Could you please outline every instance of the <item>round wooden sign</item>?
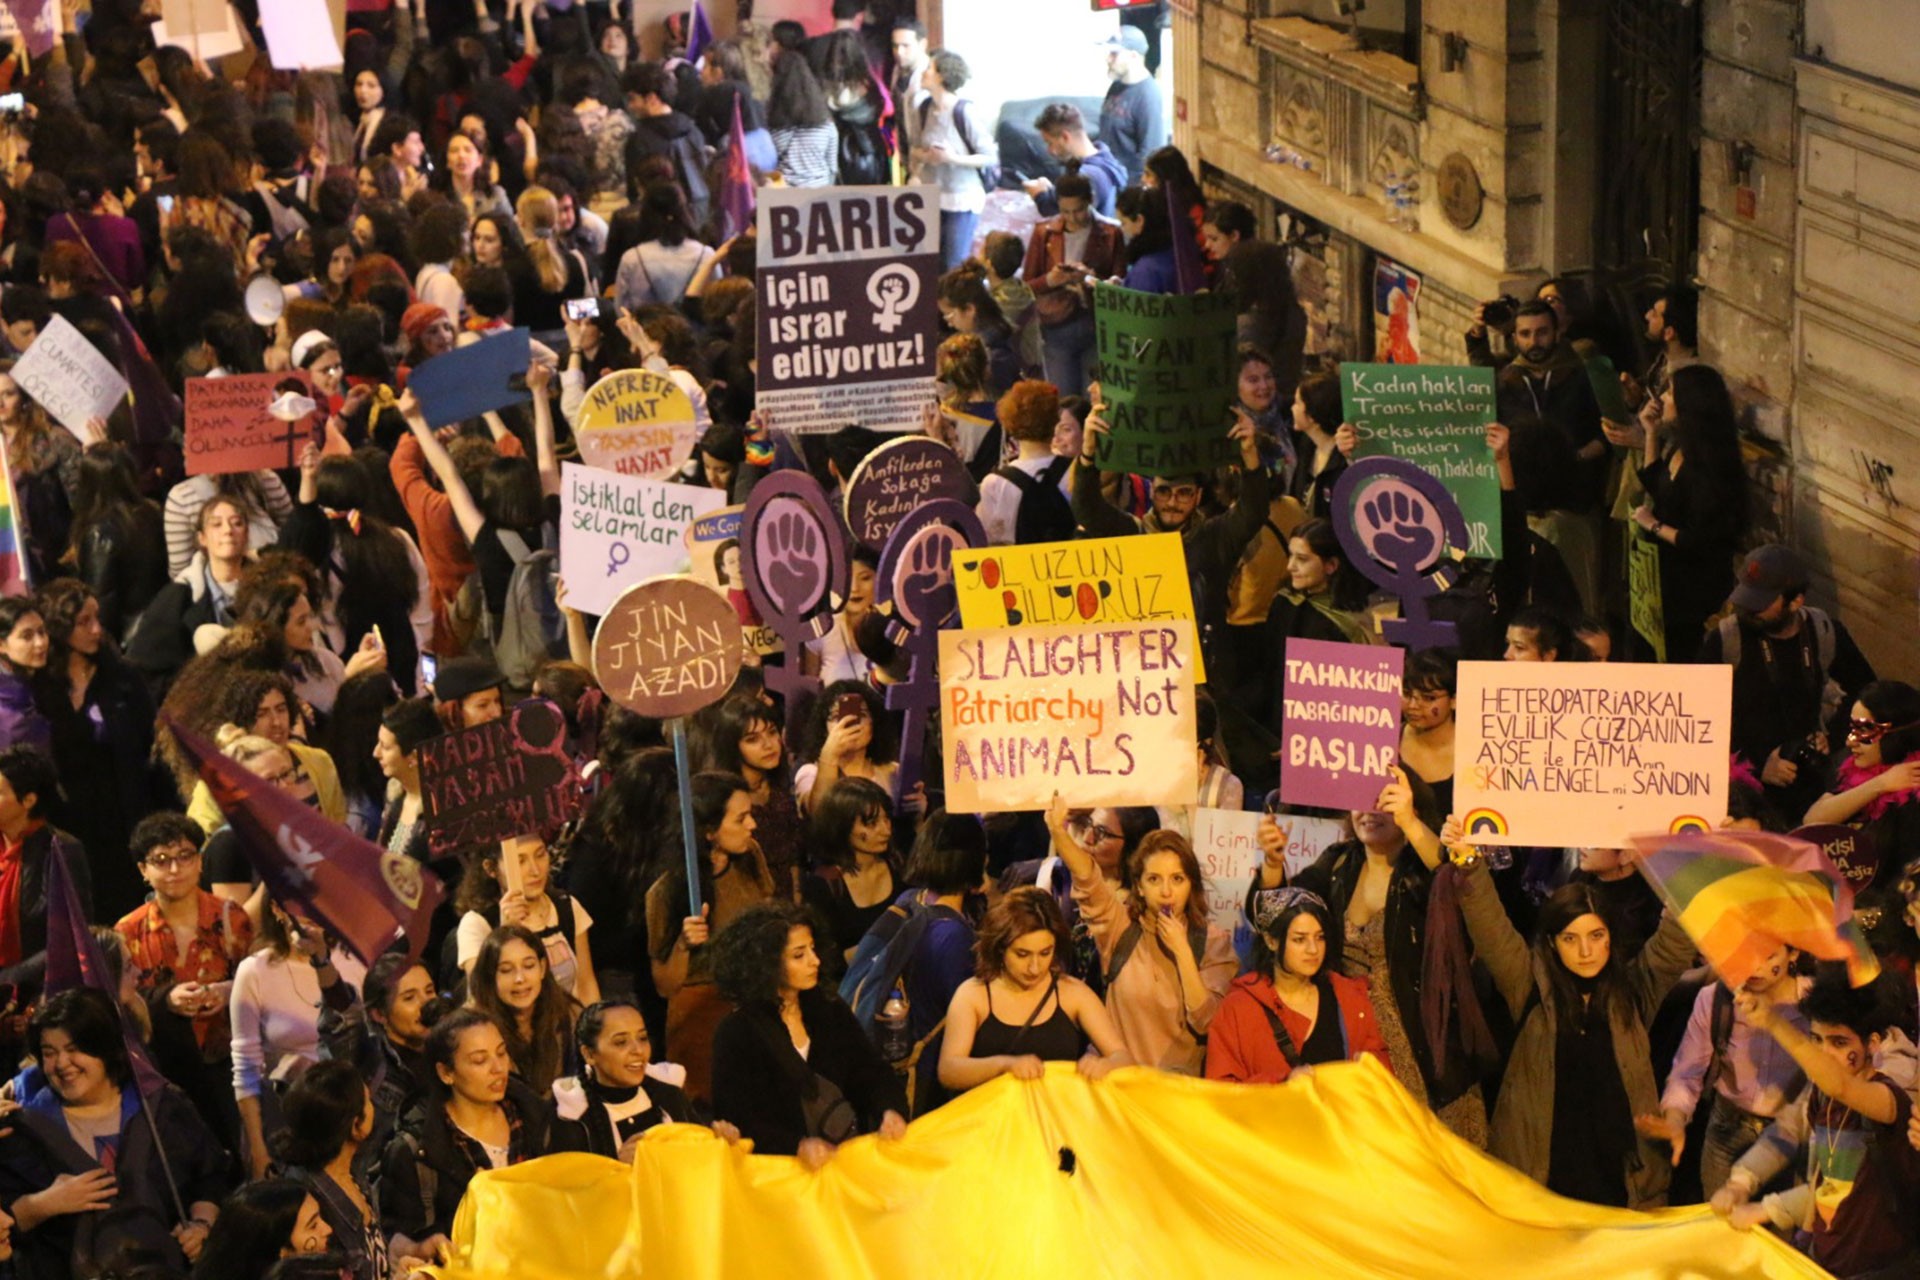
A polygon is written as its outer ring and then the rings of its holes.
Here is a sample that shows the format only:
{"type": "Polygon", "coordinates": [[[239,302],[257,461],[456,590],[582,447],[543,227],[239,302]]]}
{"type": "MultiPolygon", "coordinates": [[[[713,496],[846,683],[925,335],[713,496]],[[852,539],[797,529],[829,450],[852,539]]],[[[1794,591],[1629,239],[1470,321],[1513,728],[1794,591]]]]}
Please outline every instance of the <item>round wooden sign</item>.
{"type": "Polygon", "coordinates": [[[924,436],[908,435],[879,446],[859,464],[845,490],[845,516],[857,542],[876,553],[884,548],[893,529],[920,505],[939,498],[964,502],[972,491],[971,480],[957,454],[945,444],[924,436]]]}
{"type": "Polygon", "coordinates": [[[1470,229],[1480,219],[1484,204],[1484,191],[1478,174],[1472,163],[1463,153],[1453,152],[1443,160],[1438,171],[1437,180],[1442,210],[1451,225],[1460,230],[1470,229]]]}
{"type": "Polygon", "coordinates": [[[596,674],[608,698],[638,714],[659,720],[688,716],[725,696],[743,663],[741,624],[733,605],[721,593],[688,577],[666,576],[641,581],[623,593],[603,618],[594,637],[593,657],[596,674]]]}
{"type": "Polygon", "coordinates": [[[584,463],[626,475],[653,478],[669,478],[691,454],[704,429],[699,410],[685,390],[668,375],[641,369],[621,369],[605,375],[586,392],[575,434],[584,463]]]}

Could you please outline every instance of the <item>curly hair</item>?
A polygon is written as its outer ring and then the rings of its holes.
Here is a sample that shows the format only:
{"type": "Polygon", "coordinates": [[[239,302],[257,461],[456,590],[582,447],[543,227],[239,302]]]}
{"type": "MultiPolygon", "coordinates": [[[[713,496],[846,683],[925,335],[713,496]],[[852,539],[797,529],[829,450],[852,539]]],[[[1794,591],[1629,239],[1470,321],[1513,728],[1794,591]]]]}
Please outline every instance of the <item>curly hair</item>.
{"type": "Polygon", "coordinates": [[[999,399],[996,410],[998,418],[1008,436],[1015,441],[1050,441],[1059,422],[1060,402],[1058,391],[1051,383],[1034,379],[1024,379],[1017,382],[999,399]]]}
{"type": "Polygon", "coordinates": [[[713,941],[712,974],[722,993],[737,1005],[776,1005],[783,975],[783,958],[794,928],[807,928],[816,939],[826,936],[807,907],[786,900],[775,900],[750,906],[723,929],[713,941]]]}
{"type": "Polygon", "coordinates": [[[1031,933],[1050,932],[1055,940],[1053,967],[1056,973],[1062,971],[1069,944],[1067,929],[1059,906],[1051,894],[1029,884],[1010,891],[990,908],[980,923],[975,942],[975,977],[986,983],[1005,972],[1005,953],[1017,939],[1031,933]]]}
{"type": "Polygon", "coordinates": [[[868,761],[876,765],[886,765],[897,759],[898,733],[893,721],[885,713],[885,705],[878,692],[862,680],[836,681],[822,690],[811,707],[792,758],[804,762],[816,762],[828,736],[832,710],[842,695],[857,694],[865,700],[873,727],[871,741],[866,752],[868,761]]]}

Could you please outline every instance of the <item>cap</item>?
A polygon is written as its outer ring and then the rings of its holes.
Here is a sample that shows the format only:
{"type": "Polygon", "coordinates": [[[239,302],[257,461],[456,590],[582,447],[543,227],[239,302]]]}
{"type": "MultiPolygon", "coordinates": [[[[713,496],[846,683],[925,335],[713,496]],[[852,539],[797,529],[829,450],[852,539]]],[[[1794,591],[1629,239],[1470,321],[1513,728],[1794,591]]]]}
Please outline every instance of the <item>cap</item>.
{"type": "Polygon", "coordinates": [[[428,328],[438,321],[449,319],[445,308],[429,303],[417,302],[410,305],[403,314],[401,323],[402,330],[411,341],[417,342],[428,328]]]}
{"type": "Polygon", "coordinates": [[[432,687],[436,700],[448,702],[458,701],[482,692],[505,685],[507,679],[500,670],[485,659],[468,655],[463,655],[448,660],[440,666],[432,687]]]}
{"type": "Polygon", "coordinates": [[[1099,47],[1111,49],[1121,49],[1144,56],[1148,50],[1148,44],[1144,33],[1137,27],[1129,25],[1121,25],[1115,33],[1100,43],[1099,47]]]}
{"type": "Polygon", "coordinates": [[[1752,613],[1762,612],[1789,590],[1804,587],[1810,575],[1803,557],[1792,548],[1779,544],[1769,544],[1755,549],[1748,554],[1739,574],[1738,582],[1727,602],[1739,609],[1752,613]]]}
{"type": "Polygon", "coordinates": [[[323,345],[333,345],[333,339],[321,329],[312,329],[302,334],[293,344],[289,356],[291,364],[296,368],[305,369],[308,357],[323,345]]]}

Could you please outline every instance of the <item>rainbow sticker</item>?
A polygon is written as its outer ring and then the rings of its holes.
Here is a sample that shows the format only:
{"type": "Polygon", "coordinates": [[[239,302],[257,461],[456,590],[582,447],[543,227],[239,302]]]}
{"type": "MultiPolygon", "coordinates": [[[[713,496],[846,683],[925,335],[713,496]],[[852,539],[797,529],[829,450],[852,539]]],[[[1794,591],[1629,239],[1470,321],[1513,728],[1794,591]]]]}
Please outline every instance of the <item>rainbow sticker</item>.
{"type": "Polygon", "coordinates": [[[1508,823],[1503,814],[1497,811],[1485,808],[1471,810],[1464,818],[1464,827],[1466,834],[1470,837],[1477,835],[1493,835],[1504,836],[1509,832],[1508,823]]]}
{"type": "Polygon", "coordinates": [[[1711,830],[1711,824],[1704,818],[1692,815],[1683,815],[1673,820],[1668,830],[1672,834],[1695,833],[1705,833],[1711,830]]]}

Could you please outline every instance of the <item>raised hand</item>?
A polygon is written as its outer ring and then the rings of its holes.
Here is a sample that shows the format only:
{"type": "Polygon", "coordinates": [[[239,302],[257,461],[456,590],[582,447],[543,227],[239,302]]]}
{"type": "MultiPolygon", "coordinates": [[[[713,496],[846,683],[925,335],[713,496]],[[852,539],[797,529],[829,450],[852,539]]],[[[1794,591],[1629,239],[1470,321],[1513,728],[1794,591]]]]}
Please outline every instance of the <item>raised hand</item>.
{"type": "Polygon", "coordinates": [[[785,614],[797,619],[814,603],[823,584],[825,570],[820,558],[822,551],[820,532],[811,516],[799,511],[788,511],[772,515],[764,540],[763,581],[785,614]]]}
{"type": "Polygon", "coordinates": [[[1368,499],[1363,505],[1363,512],[1373,528],[1370,540],[1370,549],[1376,557],[1405,576],[1411,576],[1431,560],[1438,547],[1437,537],[1424,523],[1427,513],[1425,505],[1415,494],[1397,488],[1368,499]]]}

